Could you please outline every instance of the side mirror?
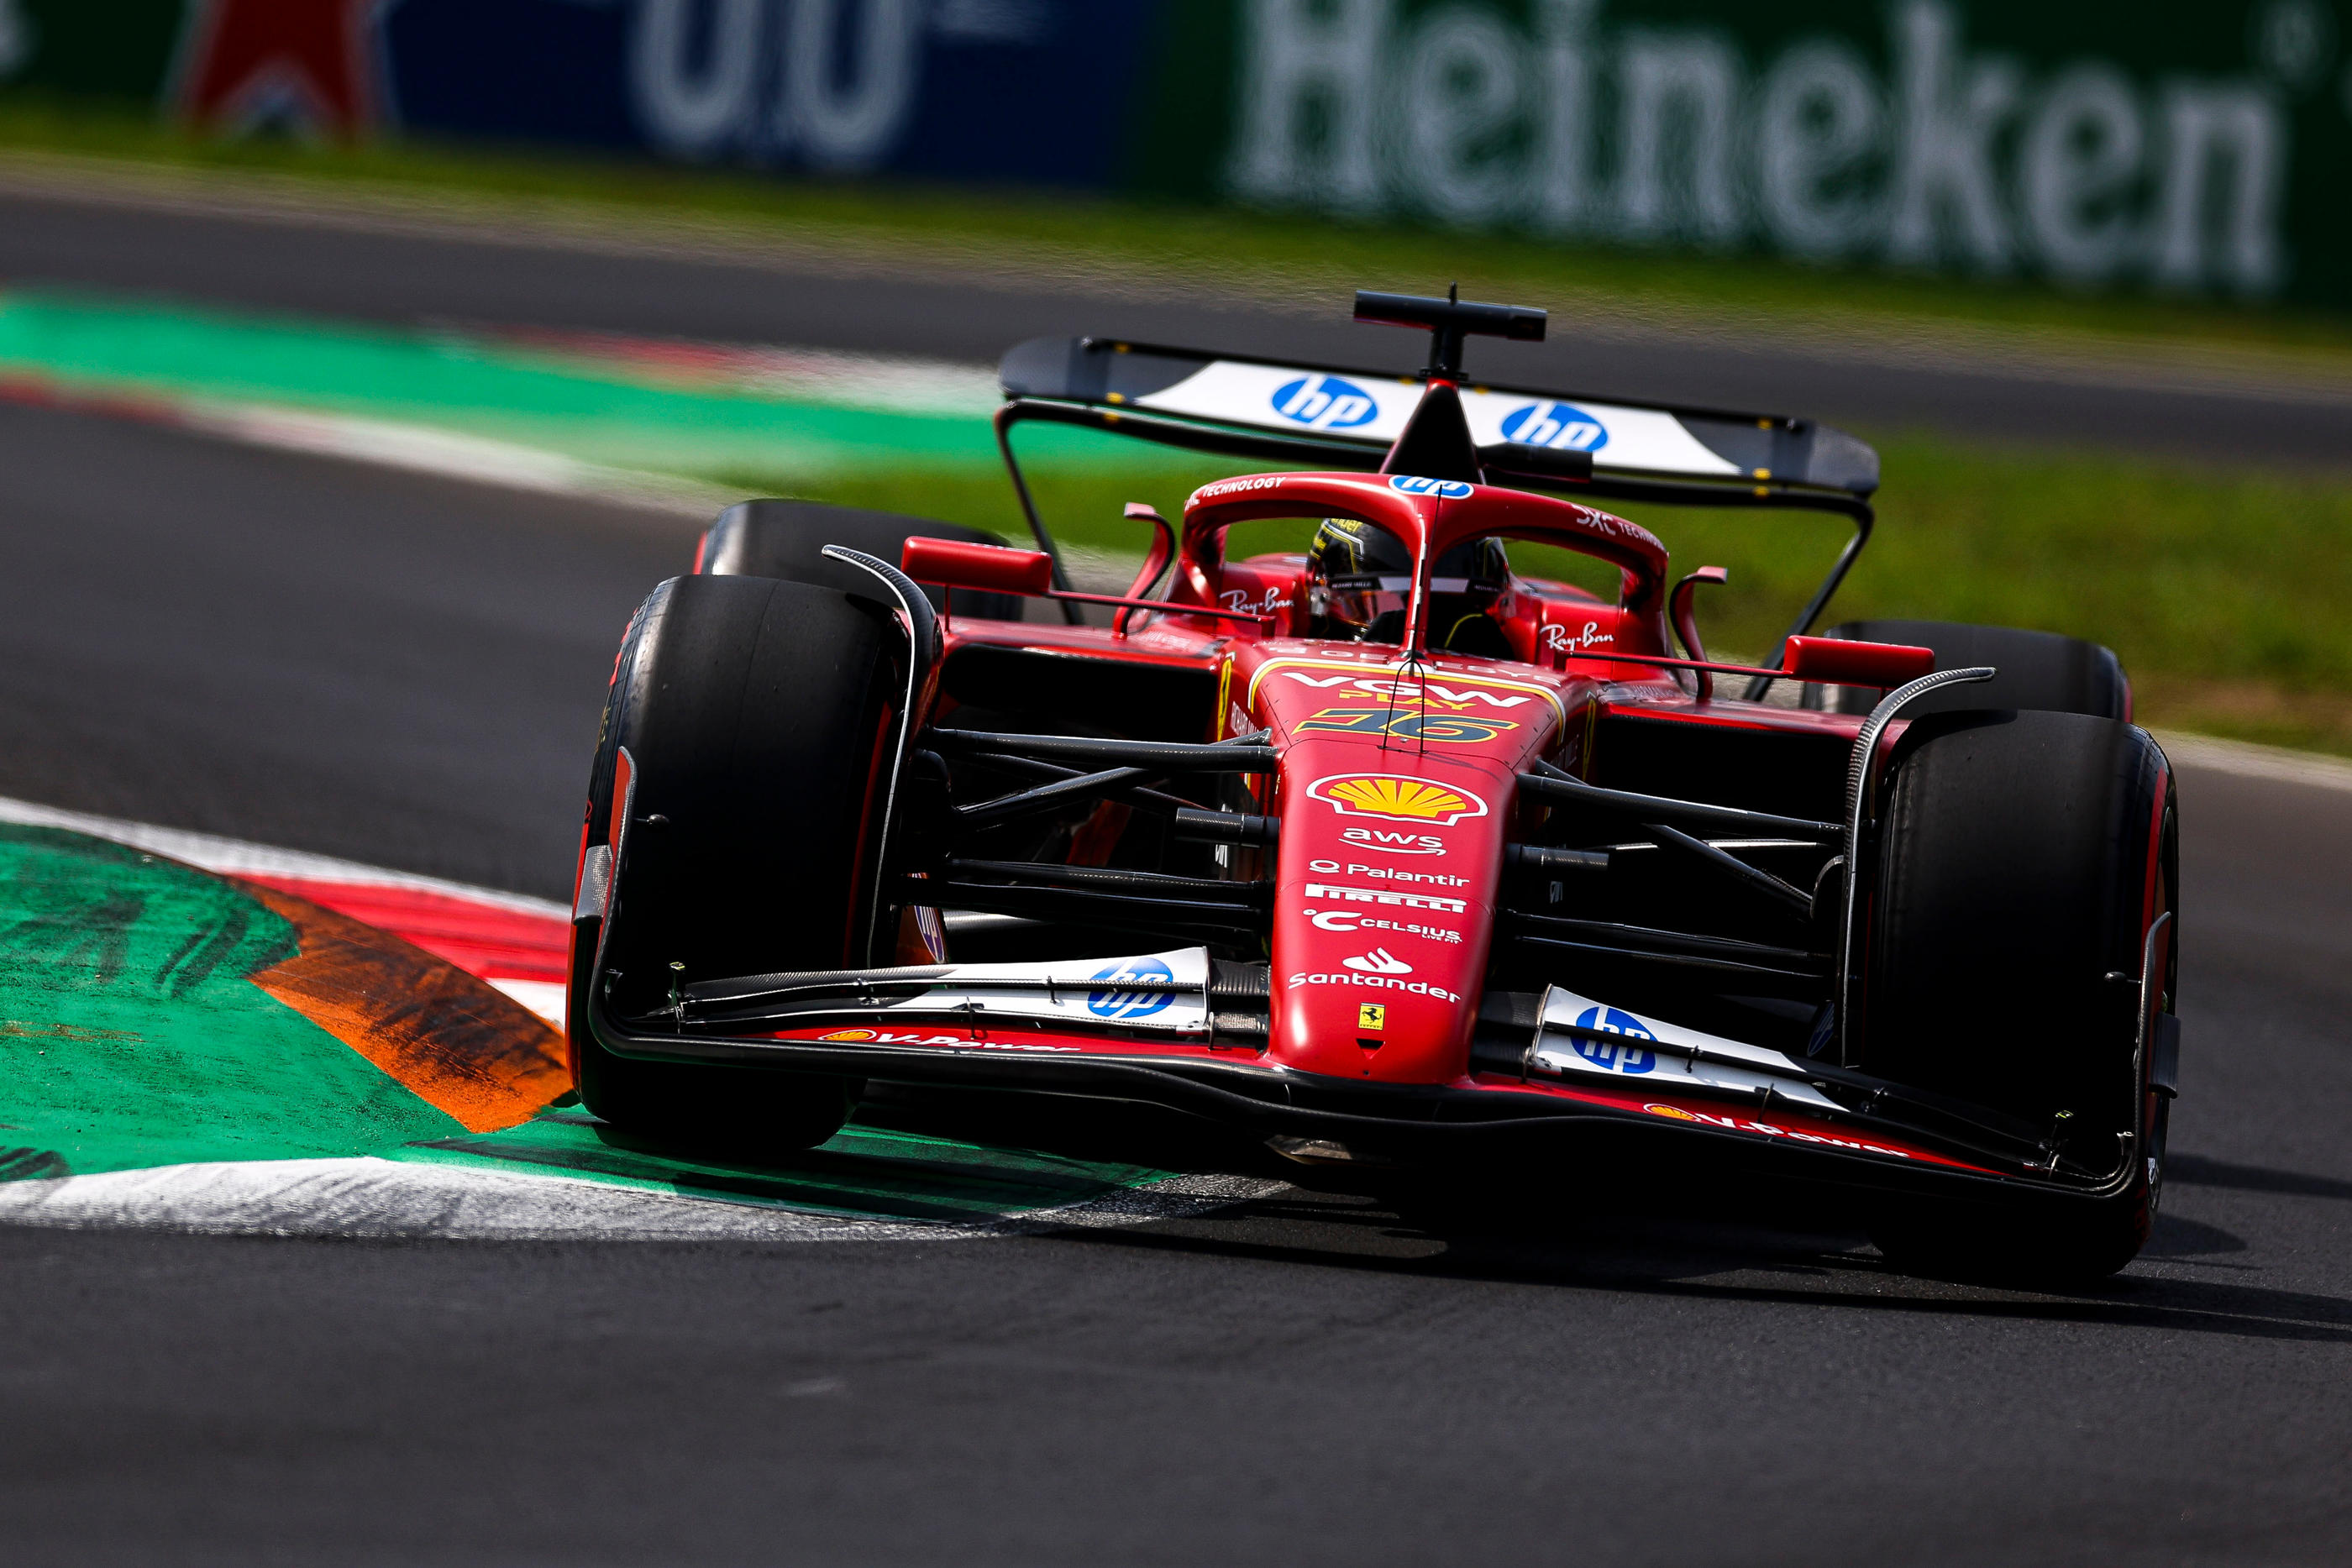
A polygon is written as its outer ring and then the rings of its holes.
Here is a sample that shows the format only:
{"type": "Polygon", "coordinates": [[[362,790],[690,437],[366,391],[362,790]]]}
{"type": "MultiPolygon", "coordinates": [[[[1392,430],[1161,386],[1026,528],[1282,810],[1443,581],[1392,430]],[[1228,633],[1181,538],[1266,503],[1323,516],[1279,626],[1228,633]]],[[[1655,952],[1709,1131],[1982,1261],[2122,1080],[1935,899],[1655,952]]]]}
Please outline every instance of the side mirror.
{"type": "Polygon", "coordinates": [[[1052,590],[1052,560],[1045,553],[919,536],[905,539],[900,570],[919,583],[1022,595],[1045,595],[1052,590]]]}
{"type": "Polygon", "coordinates": [[[1790,637],[1783,663],[1790,677],[1809,683],[1892,688],[1934,672],[1935,652],[1925,647],[1803,636],[1790,637]]]}

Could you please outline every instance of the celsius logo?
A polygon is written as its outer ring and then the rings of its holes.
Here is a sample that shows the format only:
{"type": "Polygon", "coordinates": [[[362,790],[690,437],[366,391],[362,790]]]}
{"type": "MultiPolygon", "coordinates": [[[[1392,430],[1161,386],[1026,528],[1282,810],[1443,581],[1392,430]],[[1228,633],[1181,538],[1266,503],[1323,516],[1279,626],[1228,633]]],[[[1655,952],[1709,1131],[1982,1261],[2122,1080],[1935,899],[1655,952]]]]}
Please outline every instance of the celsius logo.
{"type": "Polygon", "coordinates": [[[1594,453],[1607,444],[1610,438],[1605,425],[1586,412],[1563,402],[1531,403],[1514,412],[1504,420],[1501,428],[1506,439],[1535,446],[1594,453]]]}
{"type": "MultiPolygon", "coordinates": [[[[1150,1017],[1169,1008],[1174,997],[1169,990],[1091,989],[1087,998],[1087,1008],[1095,1016],[1114,1020],[1136,1019],[1150,1017]]],[[[1091,980],[1117,985],[1139,981],[1164,983],[1173,980],[1171,969],[1158,960],[1146,958],[1118,963],[1091,976],[1091,980]]]]}
{"type": "Polygon", "coordinates": [[[1272,395],[1274,410],[1286,419],[1317,429],[1350,429],[1370,423],[1380,413],[1376,400],[1359,386],[1334,375],[1308,376],[1284,384],[1272,395]]]}
{"type": "Polygon", "coordinates": [[[1342,962],[1347,968],[1368,974],[1396,975],[1411,973],[1412,966],[1396,958],[1383,947],[1377,947],[1368,955],[1345,958],[1342,962]]]}
{"type": "Polygon", "coordinates": [[[1470,496],[1475,486],[1465,482],[1442,480],[1412,476],[1394,476],[1388,480],[1390,487],[1402,493],[1418,496],[1433,496],[1448,499],[1461,499],[1470,496]]]}
{"type": "Polygon", "coordinates": [[[1581,1059],[1604,1071],[1630,1075],[1643,1075],[1654,1070],[1657,1059],[1654,1052],[1630,1042],[1636,1040],[1654,1040],[1655,1037],[1640,1019],[1617,1009],[1596,1006],[1587,1009],[1576,1019],[1577,1028],[1622,1038],[1615,1040],[1577,1039],[1573,1047],[1581,1059]]]}

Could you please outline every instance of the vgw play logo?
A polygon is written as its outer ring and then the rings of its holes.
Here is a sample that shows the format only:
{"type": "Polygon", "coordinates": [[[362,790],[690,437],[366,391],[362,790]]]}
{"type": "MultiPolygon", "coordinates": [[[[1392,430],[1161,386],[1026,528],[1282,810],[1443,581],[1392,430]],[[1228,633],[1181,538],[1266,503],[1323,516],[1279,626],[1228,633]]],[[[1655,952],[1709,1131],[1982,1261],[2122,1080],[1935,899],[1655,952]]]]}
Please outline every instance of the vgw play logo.
{"type": "Polygon", "coordinates": [[[1528,404],[1507,416],[1500,426],[1505,438],[1510,441],[1540,447],[1587,452],[1597,451],[1608,444],[1610,437],[1604,423],[1591,414],[1569,403],[1552,402],[1528,404]]]}
{"type": "Polygon", "coordinates": [[[1305,377],[1286,383],[1276,391],[1271,401],[1276,413],[1291,421],[1318,431],[1353,429],[1370,423],[1380,414],[1377,401],[1360,387],[1338,376],[1320,375],[1305,377]]]}

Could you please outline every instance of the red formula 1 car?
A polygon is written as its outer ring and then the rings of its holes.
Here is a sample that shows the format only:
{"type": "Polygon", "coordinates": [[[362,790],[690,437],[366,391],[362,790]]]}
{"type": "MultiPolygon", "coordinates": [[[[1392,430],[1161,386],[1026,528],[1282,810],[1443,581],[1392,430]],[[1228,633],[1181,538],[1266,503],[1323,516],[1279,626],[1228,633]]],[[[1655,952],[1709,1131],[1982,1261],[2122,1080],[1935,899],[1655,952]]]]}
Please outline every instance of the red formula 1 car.
{"type": "Polygon", "coordinates": [[[1243,1130],[1297,1159],[1460,1172],[1589,1160],[1743,1164],[1855,1189],[1883,1250],[1917,1266],[2097,1274],[2123,1266],[2145,1240],[2159,1187],[2176,1064],[2174,785],[2107,651],[2051,633],[1889,621],[1808,632],[1869,534],[1877,459],[1860,441],[1816,423],[1474,385],[1462,373],[1465,336],[1541,337],[1539,310],[1362,294],[1358,319],[1430,329],[1432,364],[1415,380],[1089,339],[1027,342],[1005,359],[999,432],[1039,549],[1013,549],[957,527],[791,502],[748,502],[719,518],[689,574],[654,590],[621,648],[593,768],[578,884],[569,1025],[579,1092],[598,1116],[639,1134],[807,1147],[833,1133],[864,1084],[973,1086],[1153,1103],[1243,1130]],[[1013,429],[1054,421],[1287,466],[1202,486],[1176,525],[1132,506],[1152,548],[1127,595],[1072,592],[1011,452],[1013,429]],[[1611,497],[1718,507],[1827,508],[1853,519],[1855,536],[1767,668],[1709,661],[1693,612],[1711,568],[1676,577],[1656,537],[1590,504],[1611,497]],[[1611,569],[1613,598],[1513,573],[1507,540],[1564,548],[1611,569]],[[1312,524],[1310,552],[1228,559],[1228,529],[1269,517],[1312,524]]]}

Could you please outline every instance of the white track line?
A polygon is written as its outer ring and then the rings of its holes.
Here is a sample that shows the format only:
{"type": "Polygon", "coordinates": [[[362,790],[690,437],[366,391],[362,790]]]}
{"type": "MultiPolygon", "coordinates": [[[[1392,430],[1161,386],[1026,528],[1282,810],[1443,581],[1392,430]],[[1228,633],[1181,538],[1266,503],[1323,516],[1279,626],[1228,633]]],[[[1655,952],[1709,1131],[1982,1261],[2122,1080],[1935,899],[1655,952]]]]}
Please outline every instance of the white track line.
{"type": "Polygon", "coordinates": [[[0,821],[61,829],[163,855],[219,874],[276,876],[359,885],[394,887],[437,894],[523,914],[569,920],[571,909],[563,904],[478,886],[220,836],[58,809],[0,796],[0,821]]]}
{"type": "Polygon", "coordinates": [[[189,1165],[0,1184],[0,1223],[72,1228],[135,1228],[211,1234],[446,1239],[682,1241],[951,1240],[1041,1233],[1065,1228],[1109,1228],[1188,1218],[1282,1190],[1280,1182],[1239,1176],[1186,1176],[1075,1204],[978,1223],[878,1220],[618,1186],[565,1176],[356,1157],[189,1165]]]}
{"type": "Polygon", "coordinates": [[[193,400],[178,407],[175,423],[194,431],[269,449],[379,465],[463,481],[583,498],[705,519],[742,497],[734,491],[681,477],[597,465],[543,449],[428,426],[260,405],[193,400]]]}
{"type": "Polygon", "coordinates": [[[2155,732],[2167,755],[2179,767],[2341,791],[2352,791],[2352,761],[2325,755],[2166,730],[2155,732]]]}

